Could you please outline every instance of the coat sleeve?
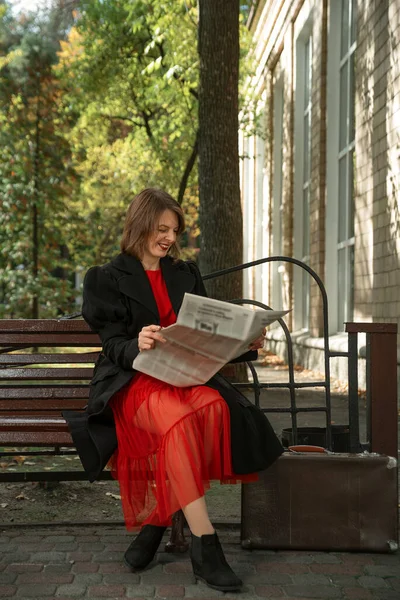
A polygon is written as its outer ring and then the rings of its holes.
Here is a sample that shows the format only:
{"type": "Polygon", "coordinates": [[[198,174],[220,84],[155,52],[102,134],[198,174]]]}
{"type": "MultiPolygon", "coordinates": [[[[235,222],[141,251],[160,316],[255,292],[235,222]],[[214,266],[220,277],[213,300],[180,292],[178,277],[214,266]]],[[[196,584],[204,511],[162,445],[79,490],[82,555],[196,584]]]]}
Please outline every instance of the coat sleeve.
{"type": "Polygon", "coordinates": [[[125,370],[131,370],[133,361],[139,352],[137,337],[133,338],[128,334],[128,323],[129,315],[116,281],[112,277],[107,270],[101,267],[92,267],[87,273],[84,280],[82,313],[85,320],[94,332],[100,336],[102,343],[103,354],[116,365],[125,370]]]}
{"type": "MultiPolygon", "coordinates": [[[[189,267],[191,272],[195,275],[196,279],[196,284],[195,293],[202,296],[208,296],[202,277],[196,263],[193,261],[186,261],[189,267]]],[[[258,350],[249,350],[249,351],[231,360],[230,363],[235,363],[251,361],[257,360],[258,356],[258,350]]]]}

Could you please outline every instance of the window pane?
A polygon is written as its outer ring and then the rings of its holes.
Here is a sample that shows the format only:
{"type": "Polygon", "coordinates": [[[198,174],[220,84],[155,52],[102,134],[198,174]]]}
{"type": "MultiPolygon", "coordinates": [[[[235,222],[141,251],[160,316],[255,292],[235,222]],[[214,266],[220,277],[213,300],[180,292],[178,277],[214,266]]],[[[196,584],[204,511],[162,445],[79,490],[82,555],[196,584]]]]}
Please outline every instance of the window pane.
{"type": "Polygon", "coordinates": [[[354,116],[355,110],[355,92],[354,79],[355,81],[354,72],[354,52],[350,55],[349,66],[350,70],[349,77],[350,82],[349,97],[349,144],[353,141],[355,137],[355,120],[354,116]]]}
{"type": "Polygon", "coordinates": [[[309,329],[309,299],[310,279],[309,274],[303,270],[302,277],[302,325],[303,329],[309,329]]]}
{"type": "Polygon", "coordinates": [[[342,67],[340,71],[340,110],[339,127],[340,131],[339,142],[339,150],[342,150],[347,144],[348,120],[348,61],[346,61],[342,67]]]}
{"type": "Polygon", "coordinates": [[[304,159],[303,164],[303,184],[309,180],[310,158],[309,154],[310,152],[310,148],[309,139],[310,135],[309,126],[309,116],[308,114],[304,116],[303,150],[303,155],[304,159]]]}
{"type": "Polygon", "coordinates": [[[305,45],[305,50],[304,73],[304,105],[306,109],[310,101],[310,85],[311,75],[310,77],[311,71],[311,38],[308,39],[305,45]]]}
{"type": "Polygon", "coordinates": [[[308,188],[303,191],[303,225],[302,258],[304,260],[308,260],[310,243],[309,245],[309,221],[310,217],[309,212],[309,190],[308,188]]]}
{"type": "Polygon", "coordinates": [[[349,2],[352,0],[342,0],[341,23],[341,59],[347,53],[349,46],[349,2]]]}
{"type": "Polygon", "coordinates": [[[354,161],[355,155],[354,150],[348,154],[348,238],[354,237],[354,161]]]}
{"type": "Polygon", "coordinates": [[[350,43],[351,45],[355,42],[356,38],[356,27],[357,7],[357,0],[352,0],[352,5],[351,26],[351,36],[350,43]]]}
{"type": "Polygon", "coordinates": [[[347,321],[352,321],[354,316],[354,247],[353,245],[348,248],[349,260],[349,264],[348,269],[349,273],[348,288],[348,302],[346,318],[347,321]]]}
{"type": "Polygon", "coordinates": [[[346,319],[346,303],[347,298],[346,289],[346,260],[347,248],[344,248],[338,251],[338,331],[342,331],[344,328],[343,324],[346,319]]]}
{"type": "Polygon", "coordinates": [[[346,221],[347,213],[347,195],[348,191],[347,176],[347,155],[344,155],[339,162],[339,194],[338,227],[338,242],[342,242],[348,238],[347,233],[347,225],[346,221]]]}

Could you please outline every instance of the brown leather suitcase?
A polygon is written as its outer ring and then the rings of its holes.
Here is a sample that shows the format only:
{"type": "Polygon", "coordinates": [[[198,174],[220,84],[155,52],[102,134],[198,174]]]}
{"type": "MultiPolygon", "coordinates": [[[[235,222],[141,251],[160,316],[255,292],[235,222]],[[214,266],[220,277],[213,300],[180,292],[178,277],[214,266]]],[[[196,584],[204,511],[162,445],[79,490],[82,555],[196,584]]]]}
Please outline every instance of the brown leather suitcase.
{"type": "Polygon", "coordinates": [[[395,551],[398,547],[398,512],[397,459],[375,454],[291,453],[285,452],[269,469],[261,473],[258,482],[242,485],[242,496],[241,543],[245,549],[262,549],[344,550],[386,552],[395,551]]]}

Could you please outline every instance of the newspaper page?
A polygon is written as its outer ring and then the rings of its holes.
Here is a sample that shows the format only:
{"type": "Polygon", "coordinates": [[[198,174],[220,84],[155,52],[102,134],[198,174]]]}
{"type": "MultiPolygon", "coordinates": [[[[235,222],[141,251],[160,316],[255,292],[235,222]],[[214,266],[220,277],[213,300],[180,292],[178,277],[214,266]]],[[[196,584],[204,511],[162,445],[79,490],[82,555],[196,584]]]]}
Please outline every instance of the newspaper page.
{"type": "Polygon", "coordinates": [[[176,323],[162,330],[162,335],[167,340],[165,344],[158,343],[153,350],[139,353],[133,363],[133,368],[178,387],[183,387],[202,384],[206,382],[228,362],[248,350],[248,345],[262,333],[263,328],[289,312],[256,309],[186,293],[176,323]]]}

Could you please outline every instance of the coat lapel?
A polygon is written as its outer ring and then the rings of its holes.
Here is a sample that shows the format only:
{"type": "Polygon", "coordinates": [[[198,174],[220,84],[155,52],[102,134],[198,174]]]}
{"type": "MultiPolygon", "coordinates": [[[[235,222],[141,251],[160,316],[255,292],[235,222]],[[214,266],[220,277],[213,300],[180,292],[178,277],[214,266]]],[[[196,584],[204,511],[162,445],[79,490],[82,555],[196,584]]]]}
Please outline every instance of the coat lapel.
{"type": "MultiPolygon", "coordinates": [[[[137,301],[153,313],[159,323],[159,315],[157,305],[148,279],[140,261],[132,256],[123,253],[115,257],[110,263],[125,274],[119,280],[119,286],[122,293],[137,301]]],[[[190,272],[179,268],[179,264],[173,262],[172,258],[167,256],[160,261],[162,273],[165,281],[169,297],[175,314],[178,314],[185,293],[193,292],[196,282],[195,276],[190,272]]]]}
{"type": "Polygon", "coordinates": [[[170,257],[166,257],[160,260],[162,272],[166,285],[169,297],[173,308],[176,315],[178,315],[183,299],[185,293],[193,292],[196,281],[195,276],[190,272],[185,271],[178,266],[170,257]]]}
{"type": "Polygon", "coordinates": [[[147,276],[140,261],[134,257],[126,254],[120,254],[112,260],[111,264],[119,270],[124,272],[124,275],[119,279],[118,284],[122,293],[140,303],[156,317],[155,323],[159,323],[160,319],[156,302],[147,276]]]}

